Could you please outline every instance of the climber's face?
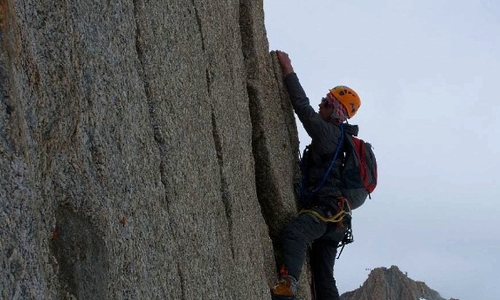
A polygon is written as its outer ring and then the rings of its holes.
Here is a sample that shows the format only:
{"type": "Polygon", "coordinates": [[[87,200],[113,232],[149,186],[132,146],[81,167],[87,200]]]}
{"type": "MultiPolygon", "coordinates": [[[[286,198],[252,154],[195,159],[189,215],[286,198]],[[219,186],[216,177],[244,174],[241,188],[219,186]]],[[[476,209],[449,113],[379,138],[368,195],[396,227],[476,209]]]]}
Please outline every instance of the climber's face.
{"type": "Polygon", "coordinates": [[[323,98],[319,105],[319,110],[318,112],[323,120],[328,121],[333,112],[334,108],[333,107],[328,100],[329,99],[323,98]]]}

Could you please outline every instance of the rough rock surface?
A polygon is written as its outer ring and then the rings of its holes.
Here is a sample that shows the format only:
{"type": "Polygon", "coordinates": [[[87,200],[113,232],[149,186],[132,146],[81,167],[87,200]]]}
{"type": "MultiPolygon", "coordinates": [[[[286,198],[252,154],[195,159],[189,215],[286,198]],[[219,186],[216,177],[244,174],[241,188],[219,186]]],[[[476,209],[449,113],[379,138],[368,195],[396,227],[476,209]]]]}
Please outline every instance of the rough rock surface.
{"type": "MultiPolygon", "coordinates": [[[[446,300],[439,295],[439,293],[431,289],[423,282],[412,280],[396,266],[392,266],[389,268],[377,268],[372,270],[367,279],[360,288],[354,291],[348,292],[341,295],[341,300],[385,300],[389,299],[406,300],[446,300]]],[[[449,300],[459,300],[453,298],[449,300]]]]}
{"type": "MultiPolygon", "coordinates": [[[[275,276],[276,239],[280,228],[295,212],[294,185],[298,144],[294,118],[266,39],[262,1],[138,0],[99,1],[0,0],[0,298],[5,299],[201,299],[269,299],[268,286],[275,276]]],[[[306,280],[302,280],[300,299],[310,299],[306,280]]]]}

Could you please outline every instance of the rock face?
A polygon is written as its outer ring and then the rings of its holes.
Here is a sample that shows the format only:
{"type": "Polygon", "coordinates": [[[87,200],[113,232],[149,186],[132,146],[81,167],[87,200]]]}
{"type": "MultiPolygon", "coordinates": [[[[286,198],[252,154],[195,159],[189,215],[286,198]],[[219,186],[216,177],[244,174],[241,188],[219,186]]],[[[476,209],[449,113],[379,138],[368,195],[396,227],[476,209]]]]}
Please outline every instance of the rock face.
{"type": "MultiPolygon", "coordinates": [[[[5,299],[201,299],[269,299],[268,286],[275,276],[275,241],[281,227],[295,212],[294,185],[298,144],[293,114],[266,39],[262,1],[190,1],[180,0],[144,1],[130,0],[100,1],[0,0],[0,298],[5,299]]],[[[299,299],[310,299],[305,275],[299,299]]]]}
{"type": "MultiPolygon", "coordinates": [[[[360,288],[354,291],[345,293],[341,296],[341,300],[419,300],[446,300],[439,295],[439,293],[431,289],[423,282],[415,281],[411,279],[405,274],[399,270],[399,268],[395,266],[391,266],[389,269],[385,268],[377,268],[372,270],[367,279],[360,288]]],[[[449,299],[452,300],[458,300],[456,299],[449,299]]]]}

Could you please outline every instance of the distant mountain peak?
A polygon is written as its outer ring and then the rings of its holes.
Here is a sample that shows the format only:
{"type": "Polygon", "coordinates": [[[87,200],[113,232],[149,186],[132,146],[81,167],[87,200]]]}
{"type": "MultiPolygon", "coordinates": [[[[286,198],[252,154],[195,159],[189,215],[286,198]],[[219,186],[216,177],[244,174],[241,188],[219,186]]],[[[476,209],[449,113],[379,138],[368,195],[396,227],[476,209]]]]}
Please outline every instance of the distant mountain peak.
{"type": "MultiPolygon", "coordinates": [[[[367,279],[360,288],[353,291],[347,292],[341,295],[341,300],[446,300],[436,291],[430,288],[423,282],[419,281],[415,281],[408,277],[406,272],[404,273],[396,266],[393,265],[389,268],[382,267],[373,269],[369,274],[367,279]]],[[[450,300],[459,300],[457,299],[451,298],[450,300]]]]}

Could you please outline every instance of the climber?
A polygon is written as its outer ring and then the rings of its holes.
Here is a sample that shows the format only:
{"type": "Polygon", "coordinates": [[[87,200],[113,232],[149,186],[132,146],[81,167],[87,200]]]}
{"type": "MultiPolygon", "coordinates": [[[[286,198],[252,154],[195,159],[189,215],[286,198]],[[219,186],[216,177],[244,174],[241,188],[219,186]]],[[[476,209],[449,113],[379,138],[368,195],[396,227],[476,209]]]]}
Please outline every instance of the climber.
{"type": "Polygon", "coordinates": [[[317,300],[339,300],[339,294],[333,274],[333,270],[338,246],[344,238],[350,221],[350,212],[348,200],[342,196],[339,186],[340,180],[340,171],[343,155],[334,159],[334,153],[342,149],[343,145],[342,141],[343,131],[352,134],[357,134],[357,126],[347,124],[346,120],[354,116],[360,106],[360,99],[355,91],[345,86],[337,86],[330,90],[320,103],[318,113],[312,108],[295,72],[290,59],[287,53],[280,51],[276,52],[284,77],[284,81],[295,112],[311,139],[309,157],[303,157],[308,168],[308,183],[311,187],[319,183],[331,163],[333,167],[319,189],[311,196],[308,204],[300,214],[283,228],[281,235],[283,250],[282,263],[278,285],[271,288],[272,299],[280,299],[293,300],[302,267],[306,257],[307,248],[311,245],[310,259],[315,295],[317,300]],[[327,221],[338,215],[346,216],[332,222],[327,221]]]}

